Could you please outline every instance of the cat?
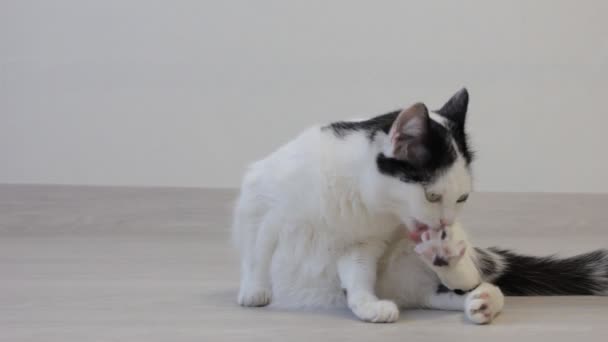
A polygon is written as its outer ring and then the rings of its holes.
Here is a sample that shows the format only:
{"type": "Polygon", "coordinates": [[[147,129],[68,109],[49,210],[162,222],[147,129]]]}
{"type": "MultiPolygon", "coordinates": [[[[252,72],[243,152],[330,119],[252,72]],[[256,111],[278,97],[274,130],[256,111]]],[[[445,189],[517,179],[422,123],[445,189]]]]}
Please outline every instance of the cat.
{"type": "MultiPolygon", "coordinates": [[[[530,291],[562,293],[556,284],[535,284],[534,275],[543,265],[543,259],[519,256],[505,250],[472,248],[456,220],[472,189],[471,168],[473,154],[469,147],[465,126],[469,97],[468,91],[462,88],[438,110],[431,113],[423,103],[366,120],[337,122],[310,128],[265,158],[252,164],[244,177],[234,212],[233,240],[241,256],[241,281],[237,302],[244,306],[264,306],[272,302],[277,307],[315,307],[348,306],[360,320],[372,322],[395,322],[399,315],[399,307],[418,306],[445,309],[477,310],[483,306],[492,312],[480,312],[491,317],[480,323],[487,323],[502,307],[501,288],[513,293],[530,291]],[[422,241],[422,235],[440,231],[445,239],[433,242],[459,249],[464,253],[456,264],[442,268],[429,262],[429,241],[422,241]],[[460,285],[456,288],[441,284],[453,280],[460,285]],[[532,277],[523,279],[513,271],[532,277]],[[529,272],[522,268],[526,265],[532,267],[529,272]]],[[[567,279],[563,288],[598,293],[607,290],[607,251],[598,251],[589,259],[576,259],[587,273],[577,272],[590,281],[586,286],[570,287],[573,279],[567,279]]],[[[569,261],[552,261],[558,270],[569,261]]],[[[550,276],[562,280],[556,273],[550,276]]]]}

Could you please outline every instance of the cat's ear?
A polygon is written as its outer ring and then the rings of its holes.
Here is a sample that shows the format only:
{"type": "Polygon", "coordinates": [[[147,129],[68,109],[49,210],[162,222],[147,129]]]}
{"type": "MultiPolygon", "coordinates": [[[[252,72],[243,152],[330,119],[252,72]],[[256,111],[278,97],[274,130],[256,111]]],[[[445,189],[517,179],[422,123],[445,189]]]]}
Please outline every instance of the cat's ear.
{"type": "Polygon", "coordinates": [[[462,88],[447,101],[437,112],[440,115],[450,120],[456,124],[460,127],[464,127],[467,111],[469,100],[469,96],[468,92],[466,88],[462,88]]]}
{"type": "Polygon", "coordinates": [[[425,141],[429,130],[429,116],[427,107],[422,103],[417,103],[402,111],[394,122],[389,133],[392,150],[394,158],[410,162],[417,165],[422,164],[428,159],[429,153],[425,145],[425,141]]]}

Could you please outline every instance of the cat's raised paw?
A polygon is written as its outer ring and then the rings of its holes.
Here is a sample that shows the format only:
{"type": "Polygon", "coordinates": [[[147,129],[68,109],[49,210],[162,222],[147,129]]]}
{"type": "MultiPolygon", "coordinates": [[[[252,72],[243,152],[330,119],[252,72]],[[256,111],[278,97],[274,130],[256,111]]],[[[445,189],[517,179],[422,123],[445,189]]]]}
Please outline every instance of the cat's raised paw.
{"type": "Polygon", "coordinates": [[[504,305],[504,296],[498,287],[488,283],[482,283],[481,285],[470,293],[468,295],[465,302],[465,314],[470,321],[477,324],[488,324],[501,312],[504,305]]]}
{"type": "Polygon", "coordinates": [[[239,305],[249,307],[259,307],[268,305],[271,301],[272,293],[270,289],[263,287],[242,287],[239,292],[237,301],[239,305]]]}
{"type": "Polygon", "coordinates": [[[397,321],[399,317],[399,310],[397,306],[394,302],[386,300],[378,300],[374,301],[370,301],[359,304],[355,307],[350,309],[363,321],[375,323],[391,323],[397,321]]]}
{"type": "Polygon", "coordinates": [[[462,240],[460,241],[453,241],[448,238],[445,230],[434,231],[434,230],[425,231],[421,236],[421,242],[415,246],[415,252],[420,255],[423,260],[433,267],[438,267],[449,266],[455,264],[464,256],[466,249],[466,242],[462,240]]]}

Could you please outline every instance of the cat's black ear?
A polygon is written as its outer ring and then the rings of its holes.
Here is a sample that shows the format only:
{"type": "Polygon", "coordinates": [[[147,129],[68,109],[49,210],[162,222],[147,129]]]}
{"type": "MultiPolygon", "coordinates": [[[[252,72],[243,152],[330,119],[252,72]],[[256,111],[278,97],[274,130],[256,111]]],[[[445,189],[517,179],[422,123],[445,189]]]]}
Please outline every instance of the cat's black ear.
{"type": "Polygon", "coordinates": [[[429,129],[429,115],[427,107],[422,103],[417,103],[402,111],[394,122],[392,126],[389,134],[392,146],[394,158],[407,161],[413,164],[418,165],[425,163],[430,156],[425,144],[429,129]]]}
{"type": "Polygon", "coordinates": [[[460,127],[464,127],[467,111],[469,100],[469,96],[468,92],[466,88],[463,88],[455,94],[444,104],[442,108],[437,111],[438,114],[450,120],[456,124],[460,127]]]}

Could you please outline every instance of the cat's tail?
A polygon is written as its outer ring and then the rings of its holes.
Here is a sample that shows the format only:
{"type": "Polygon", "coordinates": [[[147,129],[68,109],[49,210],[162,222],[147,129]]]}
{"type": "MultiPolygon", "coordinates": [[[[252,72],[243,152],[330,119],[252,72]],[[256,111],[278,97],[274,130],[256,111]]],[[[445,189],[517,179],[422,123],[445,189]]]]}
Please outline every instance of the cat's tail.
{"type": "Polygon", "coordinates": [[[608,295],[608,250],[602,249],[566,258],[560,258],[553,256],[544,257],[526,256],[502,249],[496,248],[475,248],[476,263],[485,280],[498,286],[505,295],[520,296],[545,295],[608,295]]]}

